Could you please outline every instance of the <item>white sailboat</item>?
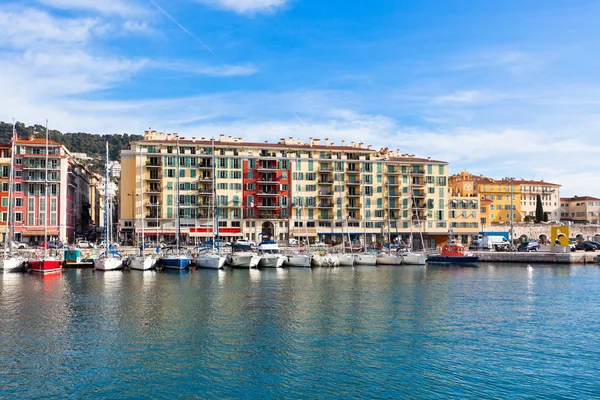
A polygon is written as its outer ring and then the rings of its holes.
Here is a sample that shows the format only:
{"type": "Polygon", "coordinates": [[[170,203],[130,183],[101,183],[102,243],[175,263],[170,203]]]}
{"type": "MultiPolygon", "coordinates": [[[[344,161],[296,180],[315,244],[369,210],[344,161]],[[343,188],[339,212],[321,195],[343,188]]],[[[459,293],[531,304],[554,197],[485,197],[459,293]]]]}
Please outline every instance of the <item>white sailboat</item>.
{"type": "Polygon", "coordinates": [[[387,252],[384,252],[377,254],[377,259],[376,261],[378,265],[401,265],[403,262],[403,256],[399,254],[392,248],[391,233],[391,221],[390,216],[391,210],[389,206],[390,199],[389,192],[390,191],[389,182],[390,177],[391,176],[387,175],[387,186],[388,214],[388,230],[387,234],[388,240],[388,244],[389,248],[387,252]]]}
{"type": "MultiPolygon", "coordinates": [[[[412,226],[413,228],[412,213],[415,206],[415,202],[414,195],[412,187],[412,180],[411,171],[409,168],[409,189],[412,201],[411,210],[409,249],[402,252],[400,254],[403,258],[403,263],[407,265],[426,265],[426,255],[422,252],[414,252],[413,233],[412,226]]],[[[419,226],[419,232],[421,243],[422,249],[424,249],[424,244],[420,220],[418,216],[418,210],[417,213],[417,222],[419,226]]]]}
{"type": "MultiPolygon", "coordinates": [[[[130,261],[129,268],[136,270],[149,270],[155,268],[157,262],[156,258],[151,255],[144,255],[145,247],[145,235],[144,228],[145,230],[144,193],[144,184],[142,164],[142,149],[141,145],[139,150],[140,156],[140,178],[141,200],[142,207],[141,220],[141,244],[140,255],[133,257],[130,261]]],[[[135,201],[135,196],[133,196],[131,201],[135,201]]]]}
{"type": "MultiPolygon", "coordinates": [[[[368,252],[367,253],[366,233],[366,219],[363,214],[363,224],[364,228],[363,241],[364,241],[363,246],[363,252],[354,254],[354,258],[355,264],[360,265],[372,265],[372,266],[376,265],[377,260],[376,255],[368,252]]],[[[363,201],[363,205],[362,209],[365,210],[365,182],[363,181],[361,185],[362,195],[363,201]]]]}
{"type": "Polygon", "coordinates": [[[197,255],[194,259],[194,263],[197,267],[211,269],[223,269],[227,257],[222,256],[220,252],[220,243],[215,250],[215,241],[219,239],[218,216],[218,202],[216,194],[216,170],[215,149],[214,138],[212,138],[212,158],[213,202],[214,207],[213,214],[213,231],[217,234],[213,237],[212,244],[212,248],[197,255]]]}
{"type": "Polygon", "coordinates": [[[109,157],[108,142],[106,142],[105,188],[105,197],[104,201],[105,207],[104,213],[105,227],[105,232],[104,251],[94,262],[94,268],[97,270],[102,270],[104,271],[121,269],[123,266],[123,260],[120,254],[115,251],[111,251],[112,235],[112,226],[109,207],[109,172],[108,165],[109,157]]]}
{"type": "Polygon", "coordinates": [[[2,257],[0,259],[0,271],[9,272],[15,272],[24,270],[25,258],[18,255],[13,254],[13,246],[12,242],[14,233],[13,232],[13,211],[12,211],[14,203],[13,197],[14,175],[14,168],[15,146],[16,138],[15,123],[13,119],[13,125],[11,149],[11,156],[9,170],[8,208],[4,242],[4,249],[2,257]]]}
{"type": "Polygon", "coordinates": [[[179,180],[180,174],[180,158],[179,136],[176,137],[176,200],[176,210],[177,213],[176,218],[176,247],[168,249],[160,260],[160,264],[163,268],[168,269],[182,270],[187,268],[191,264],[192,258],[187,254],[182,254],[180,243],[180,184],[179,180]]]}
{"type": "MultiPolygon", "coordinates": [[[[338,190],[341,209],[342,223],[342,244],[341,253],[334,254],[338,260],[339,266],[354,266],[354,256],[351,243],[350,236],[347,224],[347,218],[345,218],[344,202],[343,200],[341,187],[339,191],[338,190]],[[346,245],[344,233],[344,225],[346,228],[346,232],[348,235],[349,253],[346,252],[346,245]]],[[[340,183],[339,175],[340,176],[342,171],[336,171],[336,175],[338,183],[340,183]]]]}
{"type": "MultiPolygon", "coordinates": [[[[297,244],[297,250],[292,253],[287,255],[285,260],[284,265],[288,267],[301,267],[310,268],[312,262],[313,256],[309,252],[305,253],[301,252],[300,242],[298,239],[297,244]]],[[[299,205],[296,209],[297,220],[300,220],[300,212],[301,208],[299,205]]],[[[307,238],[308,241],[308,235],[307,238]]]]}

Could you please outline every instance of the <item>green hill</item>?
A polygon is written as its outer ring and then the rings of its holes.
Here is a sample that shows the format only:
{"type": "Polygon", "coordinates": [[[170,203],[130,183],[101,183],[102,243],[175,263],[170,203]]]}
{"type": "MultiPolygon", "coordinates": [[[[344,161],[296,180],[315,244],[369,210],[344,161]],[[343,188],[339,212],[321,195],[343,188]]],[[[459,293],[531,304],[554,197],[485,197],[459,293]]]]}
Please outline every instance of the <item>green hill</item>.
{"type": "MultiPolygon", "coordinates": [[[[109,145],[109,156],[110,160],[119,160],[122,148],[128,149],[130,141],[136,141],[144,139],[142,135],[117,134],[107,135],[100,135],[81,132],[71,133],[62,133],[59,131],[49,129],[48,135],[50,140],[58,142],[62,144],[71,152],[81,152],[86,154],[99,160],[104,160],[105,150],[105,142],[108,141],[109,145]]],[[[19,138],[26,139],[33,134],[38,138],[45,138],[45,126],[36,124],[32,126],[27,126],[23,123],[17,122],[15,126],[19,138]]],[[[9,143],[12,133],[12,123],[0,122],[0,143],[9,143]]]]}

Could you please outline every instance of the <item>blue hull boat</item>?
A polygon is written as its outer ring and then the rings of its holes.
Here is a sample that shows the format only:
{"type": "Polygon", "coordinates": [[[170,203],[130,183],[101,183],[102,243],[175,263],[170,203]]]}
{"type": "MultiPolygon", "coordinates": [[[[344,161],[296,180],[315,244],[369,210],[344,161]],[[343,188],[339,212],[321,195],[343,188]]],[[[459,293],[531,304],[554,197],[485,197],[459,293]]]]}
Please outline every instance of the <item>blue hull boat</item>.
{"type": "Polygon", "coordinates": [[[427,257],[427,262],[430,263],[456,264],[469,264],[476,263],[480,257],[476,256],[453,256],[435,255],[427,257]]]}
{"type": "Polygon", "coordinates": [[[164,258],[160,259],[160,264],[161,264],[163,268],[170,269],[182,270],[187,268],[191,262],[191,259],[187,258],[164,258]]]}

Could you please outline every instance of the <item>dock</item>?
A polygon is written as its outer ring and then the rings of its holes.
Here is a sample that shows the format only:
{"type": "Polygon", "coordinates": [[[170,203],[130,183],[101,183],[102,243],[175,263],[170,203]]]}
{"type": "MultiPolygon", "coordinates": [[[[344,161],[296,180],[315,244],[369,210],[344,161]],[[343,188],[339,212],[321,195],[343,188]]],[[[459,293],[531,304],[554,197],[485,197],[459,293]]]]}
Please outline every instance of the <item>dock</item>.
{"type": "Polygon", "coordinates": [[[484,262],[524,263],[539,263],[562,264],[600,264],[592,259],[600,253],[598,252],[585,252],[579,251],[567,253],[555,253],[543,248],[539,251],[525,252],[507,252],[485,251],[474,251],[473,253],[479,256],[479,261],[484,262]]]}

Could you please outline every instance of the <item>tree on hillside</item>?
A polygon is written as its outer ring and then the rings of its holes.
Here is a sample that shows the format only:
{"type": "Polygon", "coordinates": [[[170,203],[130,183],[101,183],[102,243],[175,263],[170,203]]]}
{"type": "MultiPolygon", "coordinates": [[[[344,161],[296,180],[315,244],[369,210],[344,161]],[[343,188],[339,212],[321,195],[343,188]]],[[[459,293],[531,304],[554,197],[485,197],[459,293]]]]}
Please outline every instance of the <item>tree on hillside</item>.
{"type": "Polygon", "coordinates": [[[542,203],[541,196],[540,194],[537,194],[536,203],[536,212],[535,214],[537,223],[542,222],[544,217],[544,212],[542,203]]]}
{"type": "MultiPolygon", "coordinates": [[[[49,128],[48,133],[49,139],[62,144],[71,152],[80,152],[85,153],[92,157],[98,158],[103,160],[105,157],[105,142],[109,141],[109,156],[110,160],[119,160],[120,156],[121,150],[129,147],[130,141],[134,141],[143,140],[143,136],[139,135],[120,134],[104,135],[93,134],[81,132],[73,133],[63,133],[49,128]]],[[[18,138],[22,139],[26,139],[32,136],[39,138],[45,138],[45,125],[38,124],[31,126],[27,126],[21,122],[16,122],[15,127],[18,138]]],[[[12,134],[12,123],[0,122],[0,143],[7,143],[11,140],[12,134]]]]}

